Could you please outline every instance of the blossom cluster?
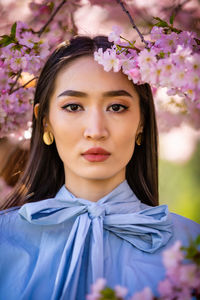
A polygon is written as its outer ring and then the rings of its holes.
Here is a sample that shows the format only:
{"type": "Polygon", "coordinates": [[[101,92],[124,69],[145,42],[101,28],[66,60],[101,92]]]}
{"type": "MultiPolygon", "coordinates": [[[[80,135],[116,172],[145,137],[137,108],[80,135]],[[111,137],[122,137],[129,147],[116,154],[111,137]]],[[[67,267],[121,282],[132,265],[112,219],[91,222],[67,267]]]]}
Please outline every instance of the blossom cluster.
{"type": "Polygon", "coordinates": [[[181,244],[178,240],[171,248],[165,251],[163,255],[163,259],[164,265],[166,269],[166,274],[167,276],[165,280],[159,283],[158,290],[162,298],[167,300],[170,299],[190,299],[194,295],[200,295],[200,269],[199,265],[193,262],[188,264],[183,264],[184,255],[182,250],[181,252],[181,244]]]}
{"type": "MultiPolygon", "coordinates": [[[[200,251],[199,247],[200,243],[200,234],[195,241],[191,241],[190,245],[187,247],[182,247],[181,243],[179,240],[174,243],[174,245],[167,249],[163,253],[163,263],[166,269],[166,278],[162,281],[159,282],[158,289],[159,297],[155,296],[149,287],[145,287],[142,291],[134,293],[128,300],[171,300],[175,299],[178,300],[199,299],[200,295],[200,261],[199,259],[200,251]],[[186,254],[183,252],[186,251],[186,254]]],[[[86,296],[86,300],[122,300],[127,298],[128,289],[124,287],[117,285],[112,289],[106,286],[106,280],[103,278],[99,278],[91,287],[91,293],[86,296]]]]}
{"type": "Polygon", "coordinates": [[[49,53],[49,48],[48,43],[33,33],[26,23],[19,22],[15,23],[12,27],[10,35],[4,35],[0,41],[2,46],[0,49],[0,99],[1,97],[0,106],[0,138],[10,133],[15,132],[20,129],[28,129],[28,123],[31,119],[32,113],[32,106],[34,89],[31,83],[33,83],[37,76],[49,53]]]}
{"type": "MultiPolygon", "coordinates": [[[[64,40],[68,40],[79,32],[78,22],[75,22],[76,13],[80,7],[84,7],[83,1],[79,0],[39,0],[33,0],[29,2],[30,16],[28,23],[20,22],[13,23],[10,34],[1,36],[0,41],[0,137],[7,136],[18,131],[22,132],[27,129],[31,120],[32,110],[32,104],[35,82],[46,59],[49,53],[56,45],[64,40]]],[[[151,32],[151,41],[148,41],[145,49],[139,49],[132,43],[120,37],[121,31],[117,26],[108,38],[116,44],[110,49],[105,52],[99,51],[95,56],[98,61],[103,64],[106,71],[113,68],[115,72],[122,68],[123,72],[136,84],[147,82],[155,89],[159,87],[167,87],[168,92],[173,98],[176,93],[184,99],[186,108],[183,116],[182,112],[173,117],[166,113],[165,124],[161,127],[165,130],[169,128],[169,124],[176,126],[184,120],[188,118],[194,128],[200,128],[200,115],[199,92],[200,88],[199,73],[199,41],[196,37],[195,33],[186,32],[168,28],[154,26],[151,32]]],[[[104,5],[110,3],[109,1],[93,1],[87,0],[92,4],[104,5]]],[[[105,9],[109,9],[108,5],[105,9]]]]}
{"type": "Polygon", "coordinates": [[[35,86],[35,82],[51,50],[64,39],[70,39],[73,34],[77,34],[73,19],[73,13],[79,5],[80,0],[72,1],[54,1],[44,0],[40,2],[33,0],[28,4],[33,18],[29,24],[19,21],[13,24],[10,34],[3,35],[0,40],[0,138],[14,134],[19,135],[18,132],[22,133],[29,129],[32,116],[32,108],[35,86]],[[49,23],[49,18],[56,10],[56,13],[49,23]]]}
{"type": "Polygon", "coordinates": [[[196,109],[200,111],[200,66],[199,41],[197,38],[195,33],[186,31],[175,30],[169,30],[170,26],[166,23],[163,27],[155,26],[152,29],[150,35],[151,40],[147,41],[144,49],[140,49],[135,46],[135,42],[130,42],[121,36],[122,31],[120,27],[116,26],[113,27],[113,31],[109,36],[109,41],[114,43],[112,47],[104,52],[100,48],[94,55],[95,59],[98,63],[103,65],[105,71],[112,70],[117,73],[120,69],[131,80],[136,84],[148,83],[154,88],[167,88],[168,95],[178,95],[186,99],[194,104],[196,109]]]}

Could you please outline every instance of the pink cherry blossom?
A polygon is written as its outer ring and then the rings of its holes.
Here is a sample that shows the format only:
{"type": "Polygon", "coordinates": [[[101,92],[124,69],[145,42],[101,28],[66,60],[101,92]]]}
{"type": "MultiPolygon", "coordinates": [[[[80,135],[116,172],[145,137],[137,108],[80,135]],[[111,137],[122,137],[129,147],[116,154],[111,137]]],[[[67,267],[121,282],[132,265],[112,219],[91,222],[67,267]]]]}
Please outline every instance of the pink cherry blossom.
{"type": "Polygon", "coordinates": [[[157,62],[156,55],[155,51],[154,50],[150,51],[146,49],[145,49],[141,51],[138,57],[138,63],[140,68],[142,69],[144,68],[145,70],[146,65],[151,65],[157,62]]]}
{"type": "Polygon", "coordinates": [[[122,28],[118,26],[113,26],[112,29],[113,31],[109,34],[108,39],[110,42],[113,42],[117,44],[120,43],[120,35],[122,32],[122,28]]]}
{"type": "Polygon", "coordinates": [[[199,277],[200,273],[198,269],[197,265],[193,264],[184,264],[186,265],[181,265],[179,269],[180,269],[179,274],[180,278],[179,279],[181,285],[183,286],[187,286],[190,288],[196,288],[200,287],[200,275],[199,277]]]}
{"type": "Polygon", "coordinates": [[[176,241],[174,245],[163,252],[163,261],[164,265],[168,271],[168,269],[176,268],[176,267],[184,257],[184,256],[180,248],[181,248],[181,243],[180,241],[176,241]]]}
{"type": "Polygon", "coordinates": [[[116,51],[113,47],[112,49],[107,49],[103,54],[103,59],[100,58],[99,55],[102,52],[98,51],[98,54],[94,54],[94,58],[100,63],[103,64],[104,70],[108,72],[109,71],[113,69],[114,72],[118,72],[120,70],[121,66],[120,60],[119,60],[116,55],[116,51]]]}
{"type": "Polygon", "coordinates": [[[127,72],[125,73],[127,74],[129,79],[131,80],[136,84],[140,82],[141,82],[141,74],[139,70],[139,68],[134,68],[132,69],[131,69],[127,72]]]}
{"type": "Polygon", "coordinates": [[[163,28],[155,26],[154,25],[151,31],[150,36],[152,40],[158,40],[162,38],[164,33],[163,32],[163,28]]]}
{"type": "Polygon", "coordinates": [[[171,299],[171,297],[173,293],[173,286],[171,282],[167,277],[165,280],[159,282],[158,287],[158,291],[161,297],[163,297],[165,299],[171,299]]]}
{"type": "Polygon", "coordinates": [[[104,289],[106,284],[106,280],[103,278],[99,278],[91,287],[91,294],[88,294],[86,297],[87,300],[96,300],[100,299],[101,296],[100,291],[104,289]]]}
{"type": "Polygon", "coordinates": [[[30,32],[26,31],[22,33],[21,32],[21,36],[18,40],[21,45],[27,46],[27,47],[32,49],[35,46],[33,45],[39,41],[39,38],[29,31],[30,32]]]}
{"type": "Polygon", "coordinates": [[[149,287],[144,288],[141,292],[139,292],[135,293],[130,299],[131,300],[153,300],[153,296],[152,292],[149,287]]]}
{"type": "Polygon", "coordinates": [[[119,298],[123,298],[127,295],[128,291],[128,289],[119,285],[115,286],[114,290],[117,297],[119,298]]]}

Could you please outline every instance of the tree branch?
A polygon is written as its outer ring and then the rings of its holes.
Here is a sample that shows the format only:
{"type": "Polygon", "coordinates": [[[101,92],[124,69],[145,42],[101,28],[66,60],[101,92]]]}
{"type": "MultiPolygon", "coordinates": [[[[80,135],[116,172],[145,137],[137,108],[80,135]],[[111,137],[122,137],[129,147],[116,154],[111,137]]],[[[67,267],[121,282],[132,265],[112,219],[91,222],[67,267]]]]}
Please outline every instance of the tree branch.
{"type": "Polygon", "coordinates": [[[10,89],[9,94],[9,95],[13,93],[15,90],[13,90],[18,81],[19,77],[20,78],[22,71],[22,70],[21,68],[17,74],[15,82],[13,83],[10,89]]]}
{"type": "Polygon", "coordinates": [[[116,0],[121,7],[122,7],[123,11],[127,14],[132,26],[137,32],[140,37],[141,41],[145,44],[146,48],[148,48],[148,44],[145,40],[144,37],[136,25],[132,17],[129,12],[125,7],[122,1],[120,0],[116,0]]]}
{"type": "Polygon", "coordinates": [[[46,23],[39,31],[33,33],[39,34],[37,35],[40,37],[45,30],[46,28],[51,22],[54,18],[55,16],[61,8],[67,1],[68,0],[63,0],[58,6],[50,17],[48,21],[46,23]]]}
{"type": "Polygon", "coordinates": [[[11,94],[15,92],[21,88],[24,88],[25,87],[34,80],[38,78],[38,76],[36,76],[34,77],[25,83],[24,85],[20,86],[17,88],[9,92],[11,93],[8,94],[11,94]]]}

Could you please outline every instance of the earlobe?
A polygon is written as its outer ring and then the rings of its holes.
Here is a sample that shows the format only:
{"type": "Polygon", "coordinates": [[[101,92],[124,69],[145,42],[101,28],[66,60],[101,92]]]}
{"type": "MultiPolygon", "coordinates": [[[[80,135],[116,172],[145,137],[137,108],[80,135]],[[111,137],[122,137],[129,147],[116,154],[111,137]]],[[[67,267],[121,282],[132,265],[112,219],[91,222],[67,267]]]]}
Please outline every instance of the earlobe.
{"type": "Polygon", "coordinates": [[[34,107],[34,115],[36,119],[38,118],[39,104],[38,102],[34,107]]]}

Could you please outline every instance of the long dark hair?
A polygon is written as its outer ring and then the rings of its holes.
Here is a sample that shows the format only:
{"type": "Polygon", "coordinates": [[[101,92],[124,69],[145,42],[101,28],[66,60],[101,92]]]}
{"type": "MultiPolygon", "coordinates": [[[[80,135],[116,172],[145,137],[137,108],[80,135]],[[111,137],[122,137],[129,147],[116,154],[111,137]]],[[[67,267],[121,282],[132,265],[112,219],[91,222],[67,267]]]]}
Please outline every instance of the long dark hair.
{"type": "MultiPolygon", "coordinates": [[[[40,103],[37,121],[33,113],[32,134],[29,157],[26,167],[22,175],[12,193],[3,205],[2,209],[23,205],[24,203],[37,201],[54,197],[58,191],[65,182],[64,166],[58,154],[55,142],[50,146],[45,145],[43,141],[43,117],[48,116],[49,100],[53,92],[56,76],[60,70],[70,62],[78,57],[86,55],[91,55],[101,47],[104,51],[112,46],[107,37],[99,36],[92,39],[91,37],[75,37],[68,43],[61,43],[48,59],[42,71],[38,80],[34,100],[34,105],[40,103]]],[[[158,205],[158,164],[157,141],[157,129],[153,99],[151,89],[148,84],[134,85],[140,99],[140,107],[144,122],[143,138],[141,147],[136,144],[133,155],[126,168],[126,178],[131,188],[136,195],[142,202],[152,206],[158,205]]]]}

